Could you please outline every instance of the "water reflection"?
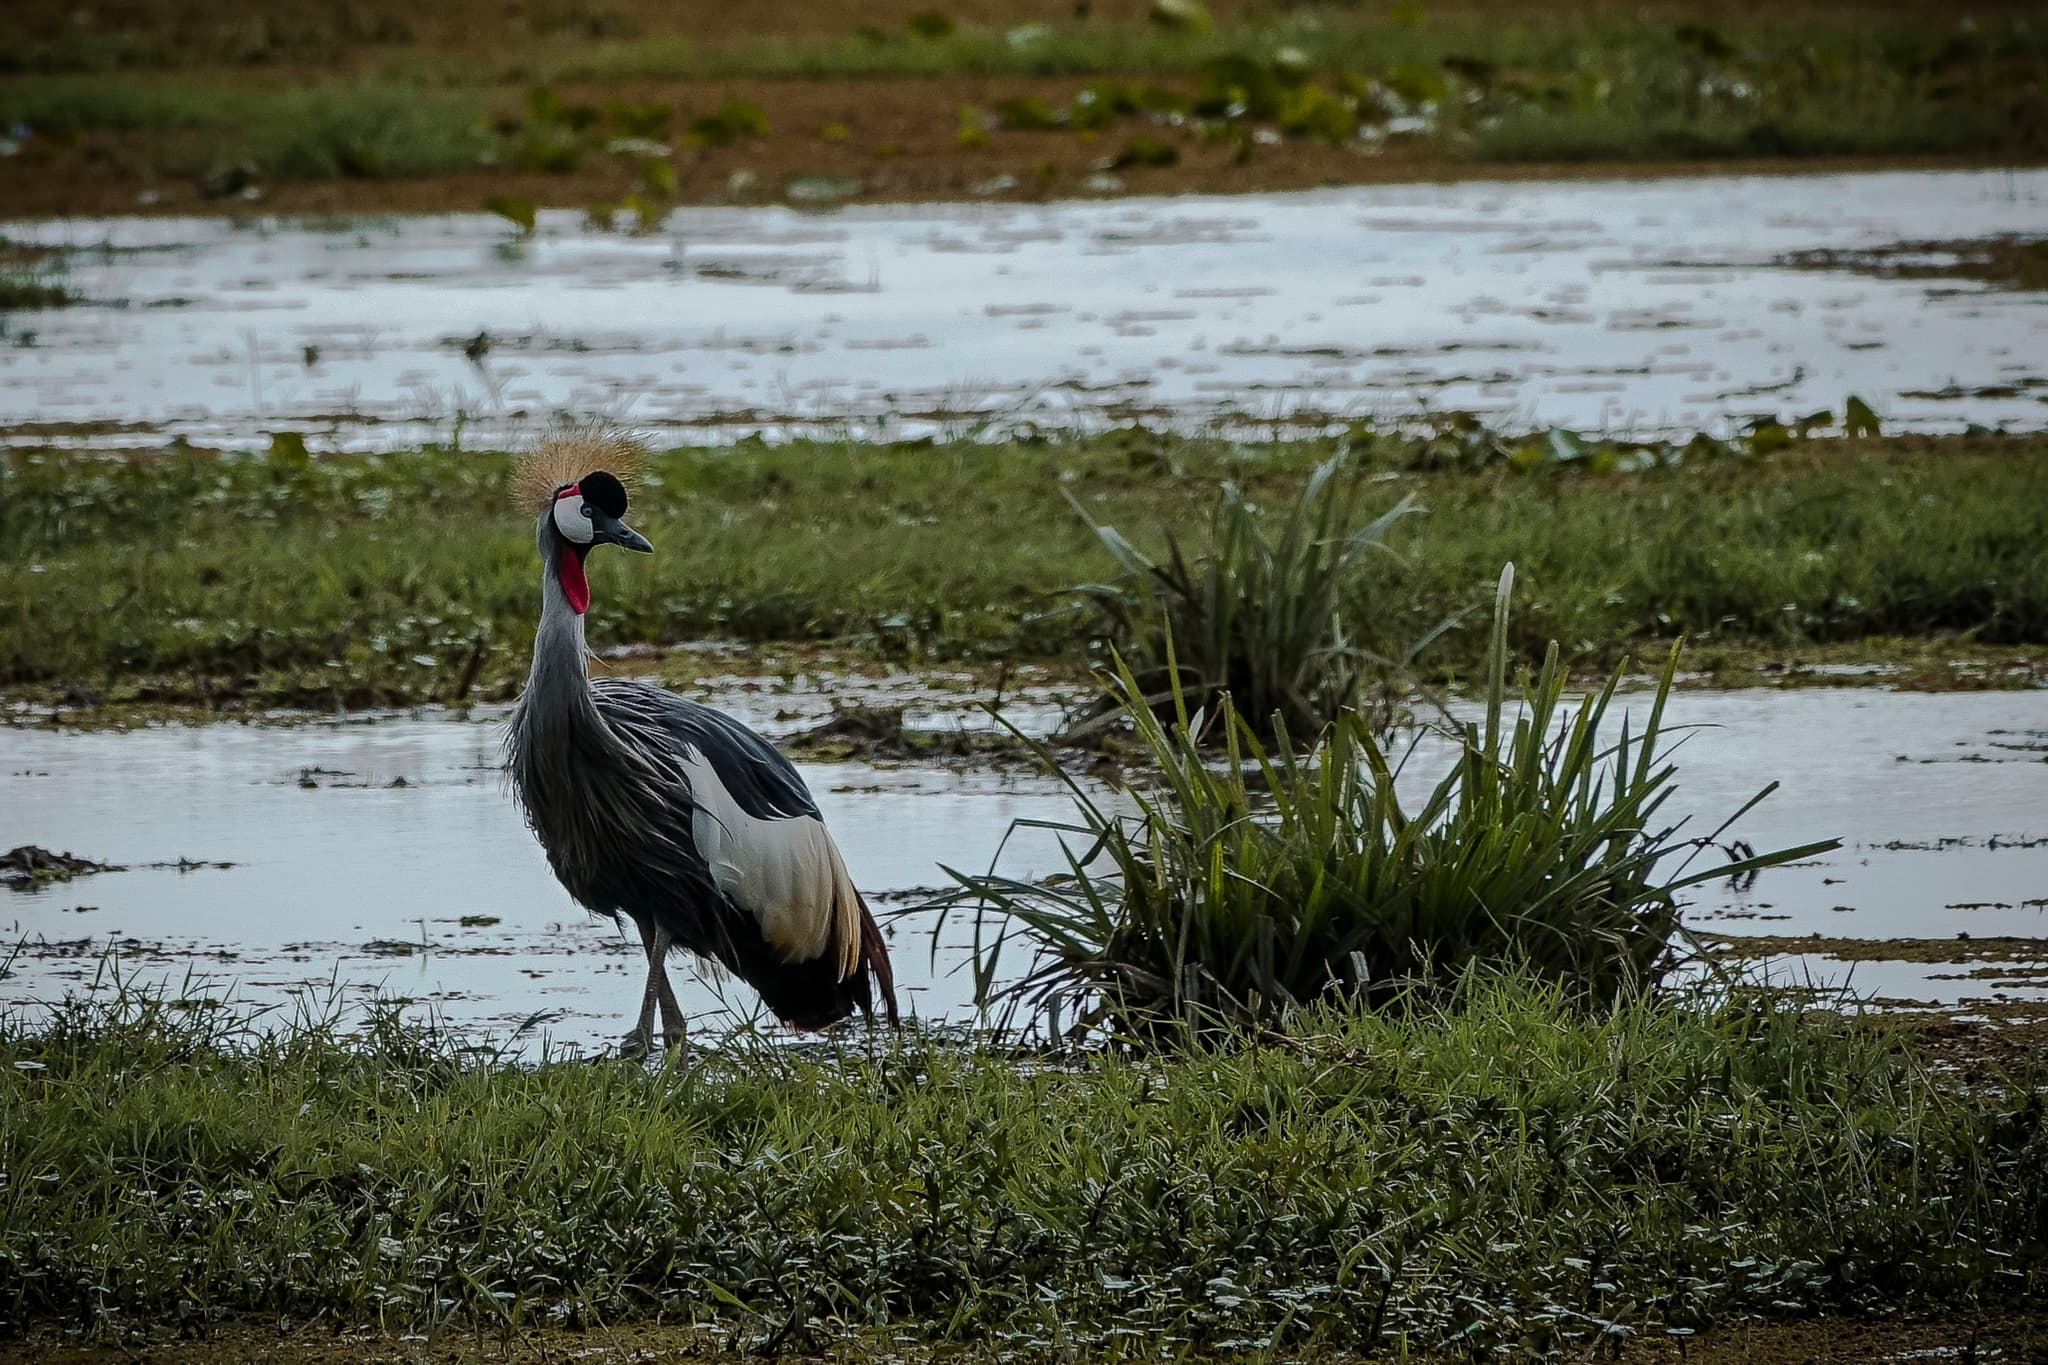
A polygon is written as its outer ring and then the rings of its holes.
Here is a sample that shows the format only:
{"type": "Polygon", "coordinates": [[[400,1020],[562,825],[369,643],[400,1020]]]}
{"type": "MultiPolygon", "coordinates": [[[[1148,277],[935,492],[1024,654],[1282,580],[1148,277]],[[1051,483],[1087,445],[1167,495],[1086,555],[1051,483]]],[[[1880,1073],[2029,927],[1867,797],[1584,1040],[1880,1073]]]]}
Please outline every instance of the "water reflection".
{"type": "Polygon", "coordinates": [[[483,214],[304,225],[154,219],[9,225],[17,240],[106,246],[74,257],[69,283],[104,306],[15,315],[0,360],[0,440],[145,446],[172,438],[257,447],[279,428],[321,433],[315,448],[403,448],[431,439],[507,440],[554,412],[607,416],[680,442],[763,431],[904,435],[1141,421],[1254,429],[1333,418],[1467,407],[1503,421],[1652,434],[1723,428],[1749,414],[1799,415],[1862,395],[1896,428],[1956,430],[1971,422],[2039,427],[2048,395],[2048,299],[1951,280],[1905,280],[1772,265],[1787,254],[2048,231],[2048,171],[1360,187],[1301,194],[1097,202],[856,207],[819,219],[779,207],[678,209],[648,238],[592,234],[574,213],[544,214],[538,239],[506,250],[504,224],[483,214]]]}

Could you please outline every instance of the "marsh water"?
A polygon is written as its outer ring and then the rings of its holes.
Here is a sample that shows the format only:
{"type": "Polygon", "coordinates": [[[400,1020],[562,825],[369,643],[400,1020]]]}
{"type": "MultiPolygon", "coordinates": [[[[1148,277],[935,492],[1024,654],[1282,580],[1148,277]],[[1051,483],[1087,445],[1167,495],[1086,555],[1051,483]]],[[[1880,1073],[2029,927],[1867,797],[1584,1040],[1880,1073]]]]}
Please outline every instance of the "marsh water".
{"type": "MultiPolygon", "coordinates": [[[[99,733],[21,728],[0,732],[0,796],[9,838],[128,866],[32,892],[0,892],[0,938],[22,947],[0,987],[1,1008],[107,987],[110,962],[132,979],[165,983],[184,998],[276,1002],[295,992],[405,996],[461,1027],[501,1035],[537,1015],[552,1038],[579,1048],[616,1037],[636,1000],[641,959],[631,938],[579,911],[553,881],[501,780],[498,717],[424,713],[293,724],[214,724],[99,733]]],[[[1688,833],[1708,835],[1773,773],[1784,787],[1727,834],[1765,848],[1839,836],[1841,851],[1763,875],[1750,887],[1713,883],[1695,892],[1686,918],[1699,930],[1858,938],[2048,936],[2048,706],[2038,692],[1915,693],[1862,689],[1680,693],[1670,719],[1684,728],[1672,814],[1689,816],[1688,833]]],[[[1053,835],[1028,830],[1004,842],[1013,820],[1064,818],[1071,807],[1054,782],[1026,771],[808,764],[804,772],[863,889],[882,910],[913,908],[946,880],[942,864],[1040,876],[1062,867],[1053,835]]],[[[1781,957],[1772,971],[1889,998],[1946,1002],[2048,999],[2048,946],[2038,962],[1980,968],[1781,957]]],[[[887,928],[908,1007],[925,1020],[972,1023],[969,925],[911,912],[887,928]]],[[[782,736],[824,708],[820,697],[735,693],[717,699],[768,733],[782,736]]],[[[701,1027],[723,1028],[754,1009],[748,990],[695,980],[681,970],[684,1000],[701,1027]]],[[[1402,781],[1418,789],[1441,771],[1447,750],[1428,740],[1415,750],[1402,781]]],[[[1026,706],[1019,722],[1043,726],[1050,711],[1026,706]]]]}
{"type": "MultiPolygon", "coordinates": [[[[1649,435],[1728,430],[1753,415],[1796,416],[1862,396],[1892,429],[2040,428],[2048,405],[2048,295],[1946,276],[1947,248],[1922,251],[1922,278],[1812,267],[1812,253],[2048,235],[2048,170],[1358,187],[1294,194],[1062,203],[680,209],[644,236],[597,231],[573,213],[546,213],[530,241],[485,214],[320,222],[157,219],[8,224],[9,239],[67,247],[66,282],[86,304],[8,315],[0,332],[0,444],[133,450],[178,441],[260,450],[275,432],[305,432],[314,450],[516,441],[553,416],[607,417],[660,441],[839,432],[869,438],[1152,423],[1261,432],[1455,407],[1518,423],[1649,435]]],[[[299,991],[403,996],[463,1027],[503,1032],[538,1016],[551,1037],[581,1047],[615,1037],[637,996],[638,945],[580,912],[554,883],[501,781],[496,717],[417,714],[89,733],[16,726],[0,731],[0,845],[41,844],[126,868],[0,898],[0,1009],[108,987],[111,970],[198,998],[273,1003],[299,991]]],[[[1839,836],[1841,851],[1737,885],[1700,887],[1687,916],[1700,930],[1860,939],[2048,938],[2048,706],[2037,691],[1925,694],[1858,689],[1681,694],[1680,790],[1670,810],[1703,836],[1774,776],[1784,787],[1728,835],[1761,848],[1839,836]]],[[[1041,876],[1064,866],[1053,835],[1010,826],[1070,812],[1057,782],[1012,768],[847,764],[808,765],[805,772],[865,891],[885,911],[908,1006],[927,1021],[971,1022],[968,925],[916,911],[955,867],[1041,876]]],[[[2036,960],[1978,968],[1776,955],[1770,968],[1901,1000],[2048,999],[2047,947],[2036,960]]],[[[736,686],[713,698],[778,737],[867,692],[843,679],[791,692],[736,686]]],[[[715,1028],[754,1008],[748,991],[704,980],[685,991],[688,1008],[715,1028]]],[[[1447,750],[1423,738],[1403,781],[1432,781],[1447,750]]],[[[962,724],[957,710],[921,705],[912,685],[913,722],[962,724]]],[[[1012,708],[1027,729],[1052,724],[1047,698],[1012,708]]]]}
{"type": "Polygon", "coordinates": [[[93,303],[8,317],[0,351],[0,439],[21,443],[262,445],[275,430],[311,432],[314,448],[405,448],[426,440],[507,441],[556,414],[608,417],[674,441],[841,430],[870,437],[1146,422],[1255,429],[1456,407],[1519,423],[1650,434],[1723,431],[1752,415],[1798,416],[1861,396],[1895,429],[1961,430],[1966,424],[2039,426],[2048,404],[2048,296],[1949,278],[1892,278],[1786,264],[1796,253],[2048,234],[2048,170],[1358,187],[1306,193],[1087,202],[865,206],[812,215],[781,207],[683,208],[641,237],[592,230],[576,213],[544,213],[531,241],[486,214],[321,222],[160,219],[9,224],[10,239],[74,247],[66,282],[93,303]]]}

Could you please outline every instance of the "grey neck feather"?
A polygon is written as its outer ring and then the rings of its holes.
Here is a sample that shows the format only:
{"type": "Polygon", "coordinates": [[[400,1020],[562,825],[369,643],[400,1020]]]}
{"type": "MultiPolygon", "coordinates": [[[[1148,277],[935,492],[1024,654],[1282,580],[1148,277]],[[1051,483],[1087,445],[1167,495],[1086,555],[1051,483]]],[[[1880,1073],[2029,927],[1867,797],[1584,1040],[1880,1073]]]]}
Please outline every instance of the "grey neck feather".
{"type": "Polygon", "coordinates": [[[544,514],[536,527],[542,564],[542,609],[528,682],[509,719],[506,746],[510,776],[532,822],[579,834],[593,812],[585,787],[590,766],[584,760],[619,756],[624,746],[595,708],[586,674],[584,621],[569,602],[559,577],[560,556],[570,553],[544,514]]]}
{"type": "Polygon", "coordinates": [[[528,682],[515,715],[515,723],[535,739],[545,737],[560,742],[610,735],[591,702],[586,673],[587,649],[583,618],[569,602],[559,576],[560,557],[569,552],[544,517],[539,528],[539,547],[543,562],[541,615],[528,682]]]}
{"type": "Polygon", "coordinates": [[[654,850],[670,843],[663,824],[671,779],[654,754],[644,753],[607,722],[596,706],[586,674],[584,620],[569,603],[558,574],[562,555],[572,553],[544,514],[536,531],[542,562],[542,609],[528,682],[510,717],[505,743],[511,782],[557,873],[577,896],[598,910],[611,908],[586,898],[590,885],[616,863],[615,850],[623,845],[654,850]]]}

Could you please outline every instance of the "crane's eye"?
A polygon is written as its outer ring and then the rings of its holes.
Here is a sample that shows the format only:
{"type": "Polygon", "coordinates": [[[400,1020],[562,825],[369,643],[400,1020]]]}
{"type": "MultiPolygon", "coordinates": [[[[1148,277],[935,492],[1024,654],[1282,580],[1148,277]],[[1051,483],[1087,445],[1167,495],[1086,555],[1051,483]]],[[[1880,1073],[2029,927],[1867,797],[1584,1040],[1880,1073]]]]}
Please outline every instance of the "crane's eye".
{"type": "Polygon", "coordinates": [[[579,545],[588,545],[594,540],[594,529],[589,512],[588,504],[577,498],[565,497],[553,503],[553,518],[556,528],[565,539],[579,545]]]}

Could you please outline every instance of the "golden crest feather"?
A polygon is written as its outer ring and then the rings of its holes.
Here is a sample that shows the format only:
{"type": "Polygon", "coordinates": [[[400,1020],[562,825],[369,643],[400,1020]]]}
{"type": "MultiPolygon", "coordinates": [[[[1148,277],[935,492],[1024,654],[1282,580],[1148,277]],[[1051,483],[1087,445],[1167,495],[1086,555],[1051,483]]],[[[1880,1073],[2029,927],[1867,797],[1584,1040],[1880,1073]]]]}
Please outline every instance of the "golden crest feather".
{"type": "Polygon", "coordinates": [[[601,469],[615,475],[630,490],[645,460],[645,450],[638,442],[602,427],[553,433],[515,461],[511,477],[511,493],[520,511],[535,515],[547,508],[556,489],[601,469]]]}

